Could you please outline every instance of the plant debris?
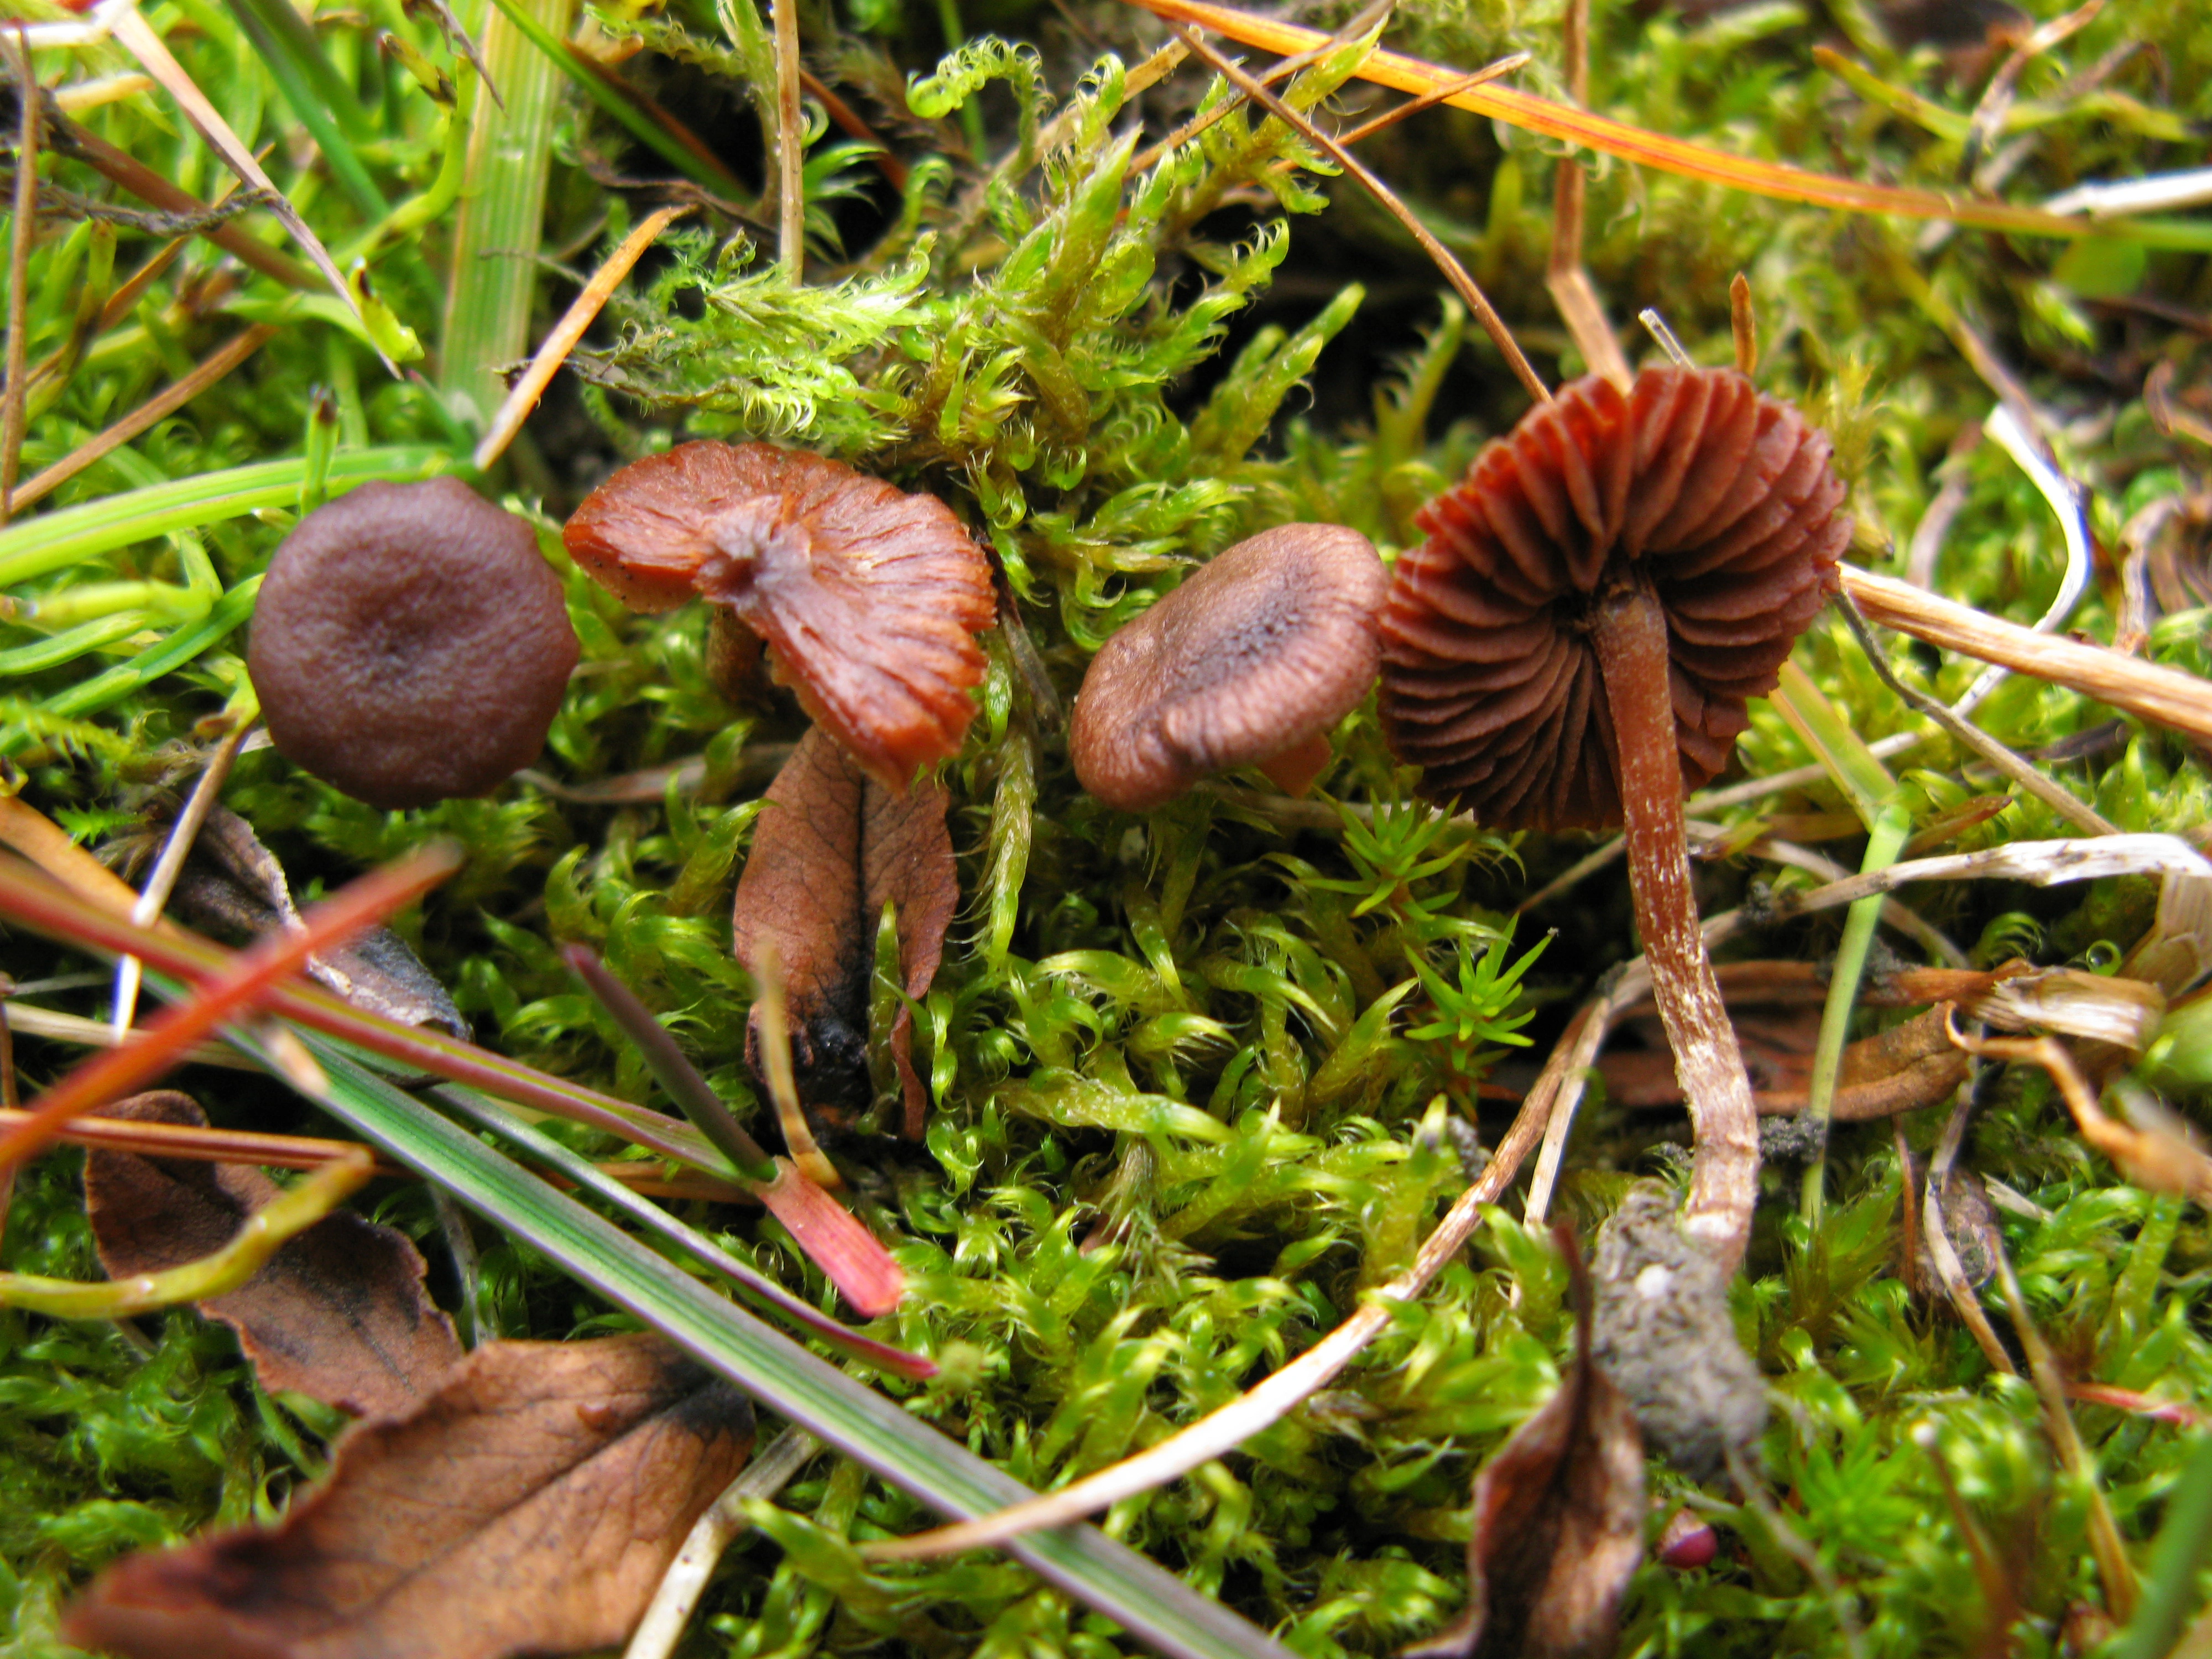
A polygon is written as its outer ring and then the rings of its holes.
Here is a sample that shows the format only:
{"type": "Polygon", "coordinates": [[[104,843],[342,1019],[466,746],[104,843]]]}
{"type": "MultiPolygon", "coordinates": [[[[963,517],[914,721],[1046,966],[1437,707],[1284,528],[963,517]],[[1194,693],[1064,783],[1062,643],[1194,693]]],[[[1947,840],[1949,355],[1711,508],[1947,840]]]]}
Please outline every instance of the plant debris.
{"type": "MultiPolygon", "coordinates": [[[[929,782],[897,793],[869,775],[819,728],[810,730],[771,786],[737,890],[732,926],[737,957],[751,968],[771,946],[786,975],[795,1072],[802,1103],[829,1128],[851,1128],[874,1103],[867,1062],[877,930],[888,905],[896,910],[900,990],[908,1000],[925,996],[937,971],[958,896],[944,788],[929,782]]],[[[919,1139],[929,1100],[911,1059],[912,1014],[902,1000],[884,1036],[901,1090],[903,1133],[919,1139]]],[[[748,1042],[748,1058],[766,1088],[757,1013],[748,1042]]]]}
{"type": "MultiPolygon", "coordinates": [[[[424,1289],[425,1262],[404,1236],[340,1210],[285,1243],[245,1286],[203,1304],[203,1311],[235,1329],[265,1389],[296,1390],[366,1418],[398,1416],[437,1387],[462,1354],[450,1320],[431,1303],[424,1289]]],[[[113,1151],[93,1151],[85,1159],[85,1201],[102,1265],[116,1280],[174,1267],[213,1252],[281,1189],[253,1165],[149,1158],[113,1151]]],[[[116,1103],[102,1110],[110,1118],[205,1127],[208,1117],[189,1096],[158,1091],[116,1103]]]]}
{"type": "Polygon", "coordinates": [[[510,1654],[580,1652],[623,1639],[690,1525],[742,1467],[753,1440],[749,1404],[655,1335],[635,1335],[574,1343],[491,1342],[476,1350],[404,1416],[362,1423],[339,1444],[330,1480],[294,1504],[280,1525],[220,1532],[174,1549],[135,1556],[110,1569],[68,1610],[61,1632],[70,1643],[137,1659],[252,1654],[258,1659],[502,1659],[510,1654]]]}
{"type": "Polygon", "coordinates": [[[1576,1312],[1574,1354],[1554,1395],[1491,1456],[1475,1477],[1472,1536],[1468,1549],[1468,1607],[1449,1630],[1404,1650],[1408,1659],[1465,1659],[1483,1651],[1534,1659],[1575,1659],[1612,1651],[1622,1598],[1644,1553],[1645,1506],[1642,1443],[1630,1404],[1593,1358],[1590,1284],[1571,1233],[1562,1228],[1554,1235],[1567,1259],[1576,1312]]]}

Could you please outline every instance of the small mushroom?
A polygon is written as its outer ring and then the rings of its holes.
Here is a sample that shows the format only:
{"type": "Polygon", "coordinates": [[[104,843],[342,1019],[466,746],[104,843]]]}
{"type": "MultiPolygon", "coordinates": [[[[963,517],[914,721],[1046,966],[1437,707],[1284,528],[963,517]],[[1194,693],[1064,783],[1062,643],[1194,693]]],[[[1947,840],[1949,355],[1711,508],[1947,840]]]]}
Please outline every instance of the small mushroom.
{"type": "Polygon", "coordinates": [[[806,709],[880,783],[902,791],[916,769],[956,754],[975,708],[968,692],[983,678],[986,660],[974,637],[996,614],[988,563],[957,517],[936,497],[908,494],[836,461],[770,444],[695,441],[622,468],[591,494],[565,526],[564,542],[577,564],[635,610],[667,611],[696,592],[729,611],[766,641],[774,669],[806,709]]]}
{"type": "Polygon", "coordinates": [[[1769,693],[1796,639],[1838,584],[1835,565],[1851,532],[1826,440],[1788,405],[1761,395],[1737,373],[1668,367],[1644,370],[1626,392],[1595,377],[1575,382],[1478,455],[1464,480],[1420,511],[1427,541],[1397,561],[1383,619],[1382,723],[1395,754],[1425,768],[1422,791],[1502,828],[1626,827],[1632,895],[1658,1002],[1696,1128],[1698,1149],[1687,1225],[1711,1237],[1731,1267],[1747,1236],[1759,1154],[1753,1097],[1704,945],[1689,879],[1681,798],[1725,765],[1751,696],[1769,693]]]}
{"type": "Polygon", "coordinates": [[[247,664],[274,744],[289,760],[374,807],[393,811],[490,791],[539,753],[580,652],[558,582],[525,520],[488,503],[456,478],[442,477],[409,484],[369,483],[307,515],[277,549],[257,598],[247,664]]]}
{"type": "Polygon", "coordinates": [[[1091,663],[1071,718],[1070,753],[1082,786],[1105,804],[1127,811],[1150,810],[1185,792],[1206,775],[1255,764],[1287,792],[1302,794],[1329,762],[1328,728],[1365,696],[1380,659],[1376,622],[1388,579],[1372,545],[1357,532],[1333,525],[1291,524],[1263,532],[1220,553],[1107,641],[1091,663]]]}

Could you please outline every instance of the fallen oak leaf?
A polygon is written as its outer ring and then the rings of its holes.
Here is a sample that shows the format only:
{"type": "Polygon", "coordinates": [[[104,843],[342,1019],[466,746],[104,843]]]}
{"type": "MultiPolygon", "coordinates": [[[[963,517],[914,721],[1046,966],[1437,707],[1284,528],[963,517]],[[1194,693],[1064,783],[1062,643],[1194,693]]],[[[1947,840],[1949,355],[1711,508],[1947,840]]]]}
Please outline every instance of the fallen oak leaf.
{"type": "MultiPolygon", "coordinates": [[[[463,1354],[451,1323],[424,1292],[425,1261],[404,1235],[339,1210],[287,1242],[244,1286],[198,1304],[203,1313],[234,1328],[264,1388],[295,1390],[362,1416],[398,1415],[437,1386],[463,1354]]],[[[161,1271],[210,1254],[283,1190],[262,1170],[247,1164],[212,1164],[95,1149],[85,1160],[86,1206],[102,1266],[115,1280],[161,1271]]],[[[114,1103],[103,1115],[131,1121],[205,1127],[206,1115],[188,1096],[155,1091],[114,1103]]]]}
{"type": "Polygon", "coordinates": [[[216,1533],[173,1549],[135,1554],[108,1570],[64,1614],[63,1639],[132,1659],[503,1659],[504,1655],[569,1653],[619,1643],[641,1614],[688,1528],[742,1467],[753,1439],[750,1404],[656,1335],[634,1335],[576,1343],[491,1342],[476,1350],[406,1418],[361,1424],[337,1444],[331,1479],[297,1503],[280,1526],[216,1533]]]}
{"type": "Polygon", "coordinates": [[[1474,1481],[1473,1530],[1468,1547],[1469,1607],[1448,1630],[1403,1650],[1403,1659],[1467,1659],[1480,1650],[1524,1659],[1563,1659],[1612,1651],[1620,1603],[1644,1551],[1644,1486],[1641,1437],[1629,1403],[1592,1359],[1592,1288],[1571,1231],[1562,1225],[1553,1235],[1567,1260],[1577,1313],[1576,1352],[1557,1391],[1485,1464],[1474,1481]]]}
{"type": "MultiPolygon", "coordinates": [[[[828,735],[810,728],[769,790],[732,907],[733,945],[738,959],[755,972],[767,946],[781,963],[793,1031],[793,1063],[803,1103],[836,1126],[865,1110],[872,1100],[866,1061],[870,979],[877,928],[886,902],[896,907],[901,973],[907,998],[919,1000],[934,977],[958,896],[943,787],[920,781],[902,797],[872,780],[828,735]]],[[[911,1012],[902,1006],[887,1037],[903,1097],[903,1131],[908,1139],[921,1139],[928,1097],[911,1060],[911,1012]]],[[[748,1060],[765,1086],[758,1014],[749,1030],[748,1060]]]]}

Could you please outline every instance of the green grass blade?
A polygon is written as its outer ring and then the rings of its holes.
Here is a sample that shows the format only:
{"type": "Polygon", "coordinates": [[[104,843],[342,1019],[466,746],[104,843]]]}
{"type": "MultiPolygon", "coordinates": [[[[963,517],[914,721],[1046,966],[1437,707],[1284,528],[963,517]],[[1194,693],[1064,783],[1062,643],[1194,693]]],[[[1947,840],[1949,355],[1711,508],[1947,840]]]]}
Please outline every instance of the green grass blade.
{"type": "MultiPolygon", "coordinates": [[[[980,1516],[1033,1495],[1028,1489],[699,1282],[641,1243],[454,1124],[355,1063],[339,1045],[309,1032],[299,1033],[330,1079],[324,1105],[370,1142],[437,1182],[468,1207],[527,1243],[603,1296],[659,1330],[760,1401],[942,1514],[959,1519],[980,1516]]],[[[1290,1650],[1149,1560],[1086,1525],[1030,1535],[1008,1549],[1043,1577],[1174,1659],[1291,1659],[1290,1650]]],[[[249,1035],[235,1034],[233,1041],[276,1071],[249,1035]]]]}
{"type": "Polygon", "coordinates": [[[78,717],[111,705],[189,662],[220,641],[250,617],[261,579],[255,575],[234,588],[203,619],[174,630],[166,639],[128,661],[53,696],[43,705],[49,713],[65,717],[78,717]]]}
{"type": "MultiPolygon", "coordinates": [[[[17,522],[0,532],[0,587],[13,585],[137,542],[273,507],[294,507],[306,472],[306,460],[295,458],[220,471],[124,493],[17,522]]],[[[425,445],[362,449],[339,455],[330,463],[328,476],[332,486],[376,480],[422,477],[451,464],[447,451],[425,445]]]]}
{"type": "Polygon", "coordinates": [[[339,120],[349,112],[359,127],[358,101],[324,59],[313,35],[286,0],[232,0],[232,9],[286,103],[313,139],[335,178],[358,210],[373,222],[385,216],[388,207],[339,120]],[[290,19],[297,31],[288,29],[279,12],[290,19]]]}

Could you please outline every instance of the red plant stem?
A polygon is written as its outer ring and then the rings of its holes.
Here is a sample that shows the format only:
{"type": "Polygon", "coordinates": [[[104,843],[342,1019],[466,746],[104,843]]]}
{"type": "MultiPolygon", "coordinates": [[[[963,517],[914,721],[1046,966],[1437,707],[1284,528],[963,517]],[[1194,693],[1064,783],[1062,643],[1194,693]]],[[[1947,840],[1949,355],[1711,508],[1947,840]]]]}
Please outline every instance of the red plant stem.
{"type": "Polygon", "coordinates": [[[1751,1087],[1704,940],[1691,884],[1666,617],[1648,582],[1638,579],[1601,597],[1591,635],[1613,722],[1635,916],[1651,973],[1654,994],[1694,1127],[1695,1150],[1685,1231],[1710,1242],[1726,1273],[1734,1273],[1747,1243],[1759,1167],[1757,1113],[1751,1087]]]}
{"type": "Polygon", "coordinates": [[[27,1120],[0,1138],[0,1171],[6,1171],[52,1141],[56,1130],[68,1120],[137,1090],[179,1063],[185,1051],[223,1025],[265,1002],[276,982],[301,967],[309,956],[331,948],[379,921],[447,878],[461,863],[458,849],[443,844],[425,848],[362,877],[302,915],[301,929],[272,935],[237,956],[222,973],[205,981],[190,1001],[171,1007],[148,1024],[140,1038],[82,1065],[47,1091],[27,1120]]]}
{"type": "MultiPolygon", "coordinates": [[[[547,1074],[471,1044],[364,1012],[319,988],[296,981],[272,987],[265,1000],[270,1012],[397,1062],[568,1120],[599,1127],[686,1164],[720,1173],[720,1159],[696,1132],[665,1115],[547,1074]]],[[[155,969],[195,983],[206,983],[223,973],[233,958],[229,952],[171,925],[143,929],[41,877],[20,872],[10,860],[0,860],[0,915],[74,947],[137,957],[155,969]]]]}

